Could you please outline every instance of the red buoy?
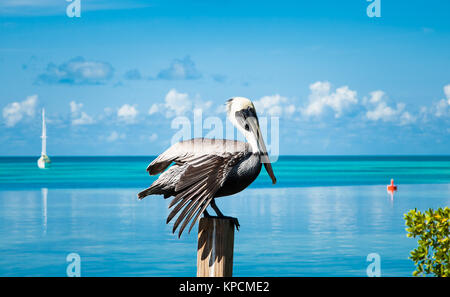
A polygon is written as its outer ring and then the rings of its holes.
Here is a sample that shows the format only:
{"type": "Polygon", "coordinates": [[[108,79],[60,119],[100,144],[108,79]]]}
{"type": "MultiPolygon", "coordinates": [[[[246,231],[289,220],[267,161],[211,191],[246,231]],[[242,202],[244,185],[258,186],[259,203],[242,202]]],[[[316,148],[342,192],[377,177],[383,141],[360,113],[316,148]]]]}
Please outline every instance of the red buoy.
{"type": "Polygon", "coordinates": [[[392,192],[397,191],[397,187],[398,186],[394,185],[394,181],[395,180],[391,179],[391,184],[387,186],[387,190],[388,192],[392,192]]]}

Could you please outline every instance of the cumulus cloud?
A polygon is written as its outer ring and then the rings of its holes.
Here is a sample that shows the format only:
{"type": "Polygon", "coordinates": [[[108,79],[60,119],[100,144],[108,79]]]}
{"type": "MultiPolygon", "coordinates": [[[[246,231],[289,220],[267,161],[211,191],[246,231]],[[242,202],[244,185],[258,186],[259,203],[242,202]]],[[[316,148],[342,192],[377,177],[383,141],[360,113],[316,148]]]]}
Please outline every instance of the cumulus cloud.
{"type": "Polygon", "coordinates": [[[93,118],[88,115],[84,112],[81,112],[80,117],[75,119],[72,119],[72,124],[75,125],[86,125],[93,124],[94,122],[93,118]]]}
{"type": "Polygon", "coordinates": [[[334,113],[335,118],[341,117],[347,109],[349,109],[354,105],[358,103],[357,95],[357,91],[350,90],[348,86],[337,88],[335,92],[331,92],[331,84],[328,82],[322,82],[318,81],[318,82],[311,84],[310,87],[309,103],[301,112],[306,116],[319,116],[326,112],[327,109],[331,109],[334,113]]]}
{"type": "Polygon", "coordinates": [[[446,116],[449,114],[450,106],[450,84],[446,85],[443,89],[444,90],[445,98],[433,104],[431,108],[431,113],[438,118],[446,116]]]}
{"type": "Polygon", "coordinates": [[[175,89],[171,89],[165,96],[164,103],[160,104],[154,104],[149,108],[148,114],[151,115],[158,113],[162,113],[168,118],[175,116],[180,116],[185,114],[192,109],[192,102],[190,99],[188,94],[179,92],[175,89]]]}
{"type": "MultiPolygon", "coordinates": [[[[201,99],[198,95],[193,98],[190,97],[188,93],[179,92],[175,89],[171,89],[165,96],[164,103],[157,104],[159,103],[152,104],[148,111],[149,115],[161,114],[168,118],[176,116],[184,116],[191,112],[194,116],[198,116],[203,113],[217,113],[222,114],[226,112],[225,105],[221,104],[215,106],[211,100],[206,101],[201,99]]],[[[256,108],[259,115],[278,116],[291,116],[296,110],[295,105],[291,103],[288,98],[276,94],[271,96],[265,96],[254,102],[256,108]]]]}
{"type": "Polygon", "coordinates": [[[438,102],[433,104],[433,108],[434,114],[436,117],[442,117],[447,115],[448,111],[449,104],[447,100],[443,99],[438,102]]]}
{"type": "Polygon", "coordinates": [[[400,125],[407,125],[415,122],[416,121],[416,117],[412,116],[409,112],[405,111],[401,114],[400,119],[400,125]]]}
{"type": "Polygon", "coordinates": [[[202,101],[199,99],[197,99],[194,104],[194,114],[197,114],[205,112],[210,110],[212,106],[212,101],[202,101]]]}
{"type": "Polygon", "coordinates": [[[74,101],[72,101],[68,104],[70,105],[70,109],[72,114],[76,114],[79,113],[83,105],[82,103],[77,103],[74,101]]]}
{"type": "Polygon", "coordinates": [[[203,112],[210,110],[213,104],[213,101],[204,101],[197,95],[192,100],[188,93],[179,92],[175,89],[171,89],[165,96],[164,103],[156,103],[152,105],[148,111],[148,115],[160,114],[164,115],[167,119],[175,116],[183,116],[189,113],[193,113],[194,115],[198,115],[203,112]]]}
{"type": "Polygon", "coordinates": [[[446,96],[449,106],[450,104],[450,84],[449,84],[445,86],[444,87],[444,92],[446,96]]]}
{"type": "Polygon", "coordinates": [[[157,76],[157,79],[174,80],[191,80],[200,78],[202,75],[196,68],[195,64],[188,55],[184,59],[175,59],[168,68],[160,71],[157,76]]]}
{"type": "Polygon", "coordinates": [[[72,125],[87,125],[92,124],[94,123],[94,119],[85,112],[80,110],[84,107],[82,103],[78,103],[74,101],[71,101],[69,105],[70,105],[71,115],[71,121],[72,125]]]}
{"type": "Polygon", "coordinates": [[[119,133],[116,131],[112,131],[111,134],[110,134],[106,137],[106,141],[110,142],[114,142],[121,139],[125,139],[126,137],[127,136],[123,133],[119,133]]]}
{"type": "Polygon", "coordinates": [[[409,124],[417,120],[409,112],[405,111],[405,103],[397,103],[395,107],[389,106],[386,101],[386,96],[384,92],[380,90],[370,93],[370,98],[365,100],[368,109],[365,114],[367,119],[373,121],[393,122],[397,122],[401,125],[409,124]]]}
{"type": "Polygon", "coordinates": [[[176,89],[172,89],[166,94],[165,99],[165,106],[169,112],[173,112],[177,116],[185,114],[186,112],[192,108],[192,103],[187,93],[183,93],[179,92],[178,93],[176,89]]]}
{"type": "Polygon", "coordinates": [[[356,91],[352,90],[347,86],[339,87],[333,93],[330,83],[319,81],[310,85],[310,90],[309,101],[306,107],[301,109],[302,114],[307,117],[315,116],[319,116],[331,110],[334,114],[335,118],[340,118],[345,114],[355,116],[364,116],[367,120],[377,122],[375,121],[390,122],[400,125],[406,125],[414,122],[418,119],[408,111],[405,111],[405,103],[398,103],[394,105],[389,105],[385,92],[378,90],[370,93],[370,97],[364,97],[361,103],[359,102],[356,91]],[[350,114],[351,110],[357,113],[350,114]]]}
{"type": "Polygon", "coordinates": [[[90,85],[103,84],[112,78],[114,71],[113,67],[109,63],[103,62],[86,60],[82,57],[76,57],[63,64],[57,65],[53,63],[48,64],[46,72],[38,76],[37,81],[38,83],[57,84],[90,85]]]}
{"type": "Polygon", "coordinates": [[[13,102],[9,104],[3,108],[3,113],[2,113],[5,123],[7,127],[13,127],[19,122],[27,116],[33,118],[36,110],[36,104],[38,100],[38,95],[33,95],[27,97],[24,101],[18,102],[13,102]]]}
{"type": "Polygon", "coordinates": [[[118,119],[128,124],[135,123],[136,118],[138,114],[138,112],[135,105],[124,104],[118,109],[117,113],[118,119]]]}
{"type": "Polygon", "coordinates": [[[289,100],[285,97],[281,96],[277,94],[270,96],[265,96],[254,102],[257,113],[262,115],[277,116],[289,116],[294,113],[296,109],[294,104],[290,104],[289,100]]]}
{"type": "Polygon", "coordinates": [[[160,110],[160,108],[158,104],[153,104],[150,108],[148,112],[149,115],[152,115],[158,113],[160,110]]]}

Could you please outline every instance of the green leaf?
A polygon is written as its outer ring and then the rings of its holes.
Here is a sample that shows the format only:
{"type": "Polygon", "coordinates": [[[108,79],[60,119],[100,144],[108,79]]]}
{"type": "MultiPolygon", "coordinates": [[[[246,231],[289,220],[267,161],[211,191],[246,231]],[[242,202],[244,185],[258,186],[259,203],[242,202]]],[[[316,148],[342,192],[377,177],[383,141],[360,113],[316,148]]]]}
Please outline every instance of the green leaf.
{"type": "Polygon", "coordinates": [[[450,208],[447,207],[443,208],[438,208],[437,210],[429,209],[422,213],[416,209],[410,211],[406,214],[404,214],[405,224],[408,228],[405,228],[407,237],[412,238],[417,238],[418,247],[411,252],[409,258],[416,264],[416,271],[413,272],[413,276],[417,276],[421,273],[428,274],[432,274],[436,276],[450,276],[450,213],[450,208]]]}

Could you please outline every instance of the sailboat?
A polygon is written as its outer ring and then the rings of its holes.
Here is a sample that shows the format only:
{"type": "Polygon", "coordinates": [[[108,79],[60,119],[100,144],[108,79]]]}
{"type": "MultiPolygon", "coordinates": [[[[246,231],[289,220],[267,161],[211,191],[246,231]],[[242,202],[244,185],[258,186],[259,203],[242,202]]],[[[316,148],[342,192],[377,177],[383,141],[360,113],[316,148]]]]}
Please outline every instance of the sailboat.
{"type": "Polygon", "coordinates": [[[46,138],[47,140],[46,131],[45,113],[45,109],[42,109],[42,137],[41,135],[42,141],[42,148],[41,157],[38,159],[37,164],[39,168],[44,169],[49,167],[51,162],[49,157],[47,156],[46,147],[46,138]]]}

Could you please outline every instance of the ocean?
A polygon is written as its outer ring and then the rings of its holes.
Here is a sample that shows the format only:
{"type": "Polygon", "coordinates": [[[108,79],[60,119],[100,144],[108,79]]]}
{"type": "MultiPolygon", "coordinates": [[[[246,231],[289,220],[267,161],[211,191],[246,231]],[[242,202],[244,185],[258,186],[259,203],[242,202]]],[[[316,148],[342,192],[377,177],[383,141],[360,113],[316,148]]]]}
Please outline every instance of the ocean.
{"type": "MultiPolygon", "coordinates": [[[[282,156],[273,165],[278,184],[272,185],[265,170],[248,189],[233,196],[217,199],[217,204],[226,215],[238,217],[241,225],[240,231],[235,233],[234,276],[366,276],[369,254],[379,254],[381,276],[410,276],[414,270],[413,262],[408,257],[417,240],[406,237],[403,214],[414,208],[421,210],[450,206],[450,156],[282,156]],[[386,192],[386,187],[392,177],[399,188],[393,196],[386,192]]],[[[0,276],[67,276],[67,255],[74,253],[80,256],[81,276],[196,276],[197,227],[189,235],[186,231],[180,239],[171,232],[173,223],[165,224],[169,201],[155,195],[138,202],[136,194],[147,187],[155,178],[148,175],[145,170],[154,157],[51,157],[53,163],[50,169],[37,169],[36,157],[0,157],[0,276]]]]}

